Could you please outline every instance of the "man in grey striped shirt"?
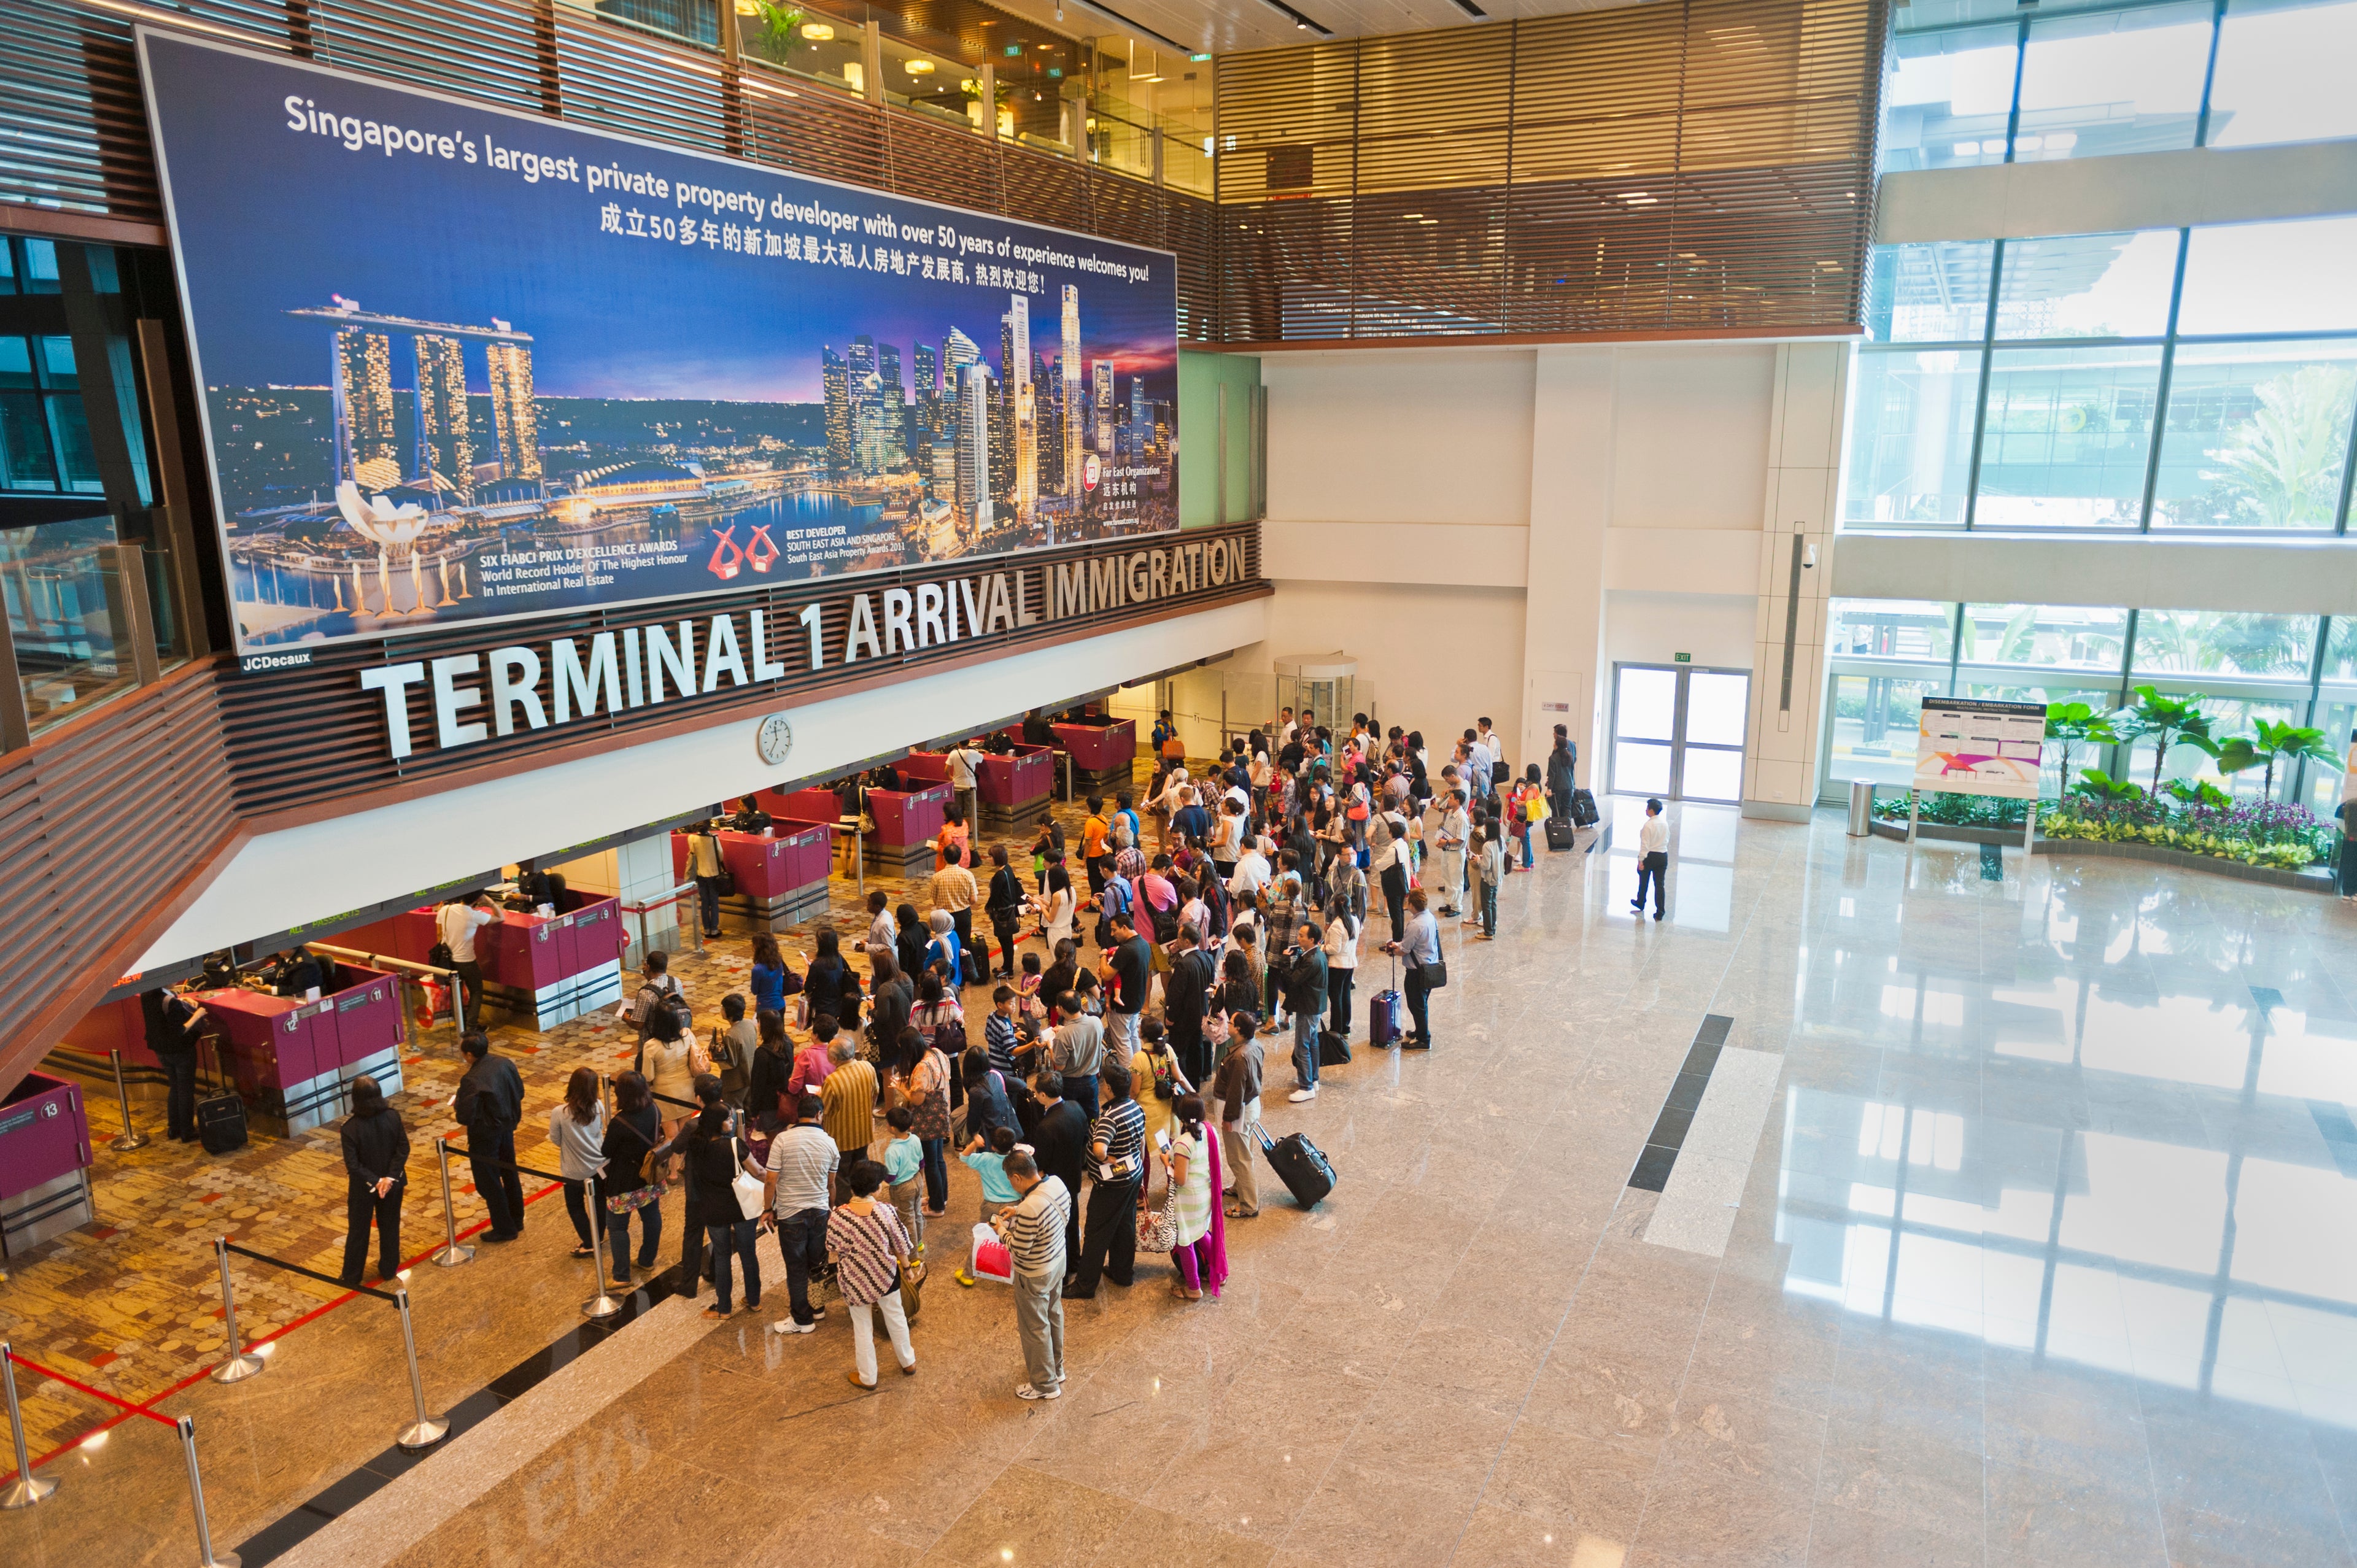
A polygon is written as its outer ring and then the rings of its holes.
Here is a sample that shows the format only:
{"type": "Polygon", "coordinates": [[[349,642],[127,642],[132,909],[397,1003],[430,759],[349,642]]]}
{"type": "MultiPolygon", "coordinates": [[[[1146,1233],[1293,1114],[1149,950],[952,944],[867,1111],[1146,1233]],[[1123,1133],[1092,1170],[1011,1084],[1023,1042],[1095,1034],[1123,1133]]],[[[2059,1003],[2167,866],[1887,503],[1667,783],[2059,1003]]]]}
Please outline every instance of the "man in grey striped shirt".
{"type": "Polygon", "coordinates": [[[1053,1400],[1060,1397],[1063,1370],[1064,1322],[1060,1292],[1067,1262],[1065,1233],[1073,1200],[1061,1180],[1052,1176],[1043,1176],[1029,1152],[1019,1147],[1006,1157],[1004,1173],[1021,1198],[994,1217],[992,1223],[1010,1251],[1017,1323],[1028,1379],[1015,1391],[1022,1400],[1053,1400]]]}

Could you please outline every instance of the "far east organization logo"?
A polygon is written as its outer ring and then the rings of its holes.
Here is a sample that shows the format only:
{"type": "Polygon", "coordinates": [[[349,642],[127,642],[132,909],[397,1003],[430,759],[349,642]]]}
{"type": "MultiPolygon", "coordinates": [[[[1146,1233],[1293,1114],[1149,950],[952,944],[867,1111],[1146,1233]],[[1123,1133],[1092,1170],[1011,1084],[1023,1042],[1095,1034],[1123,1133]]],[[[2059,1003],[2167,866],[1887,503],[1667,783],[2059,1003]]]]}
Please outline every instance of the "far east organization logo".
{"type": "Polygon", "coordinates": [[[1085,456],[1082,467],[1082,480],[1084,490],[1093,491],[1098,486],[1100,479],[1100,457],[1092,453],[1085,456]]]}

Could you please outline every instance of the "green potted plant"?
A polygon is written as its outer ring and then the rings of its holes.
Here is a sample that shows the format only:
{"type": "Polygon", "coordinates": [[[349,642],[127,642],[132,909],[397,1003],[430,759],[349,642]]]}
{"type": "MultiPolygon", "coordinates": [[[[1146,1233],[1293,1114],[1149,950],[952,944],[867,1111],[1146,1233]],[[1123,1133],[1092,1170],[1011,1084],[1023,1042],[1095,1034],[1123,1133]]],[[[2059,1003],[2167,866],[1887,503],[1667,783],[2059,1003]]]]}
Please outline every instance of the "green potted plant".
{"type": "Polygon", "coordinates": [[[2101,746],[2115,744],[2119,738],[2112,728],[2109,715],[2096,712],[2089,704],[2078,702],[2048,703],[2044,738],[2059,744],[2061,774],[2066,784],[2072,779],[2077,748],[2082,746],[2101,746]]]}
{"type": "Polygon", "coordinates": [[[2307,759],[2341,770],[2341,760],[2325,742],[2322,729],[2255,719],[2253,735],[2230,736],[2213,750],[2221,772],[2230,774],[2264,767],[2262,800],[2272,800],[2272,779],[2277,764],[2307,759]]]}
{"type": "Polygon", "coordinates": [[[2131,744],[2149,738],[2156,746],[2152,793],[2159,793],[2167,755],[2175,745],[2190,745],[2215,757],[2219,747],[2210,739],[2211,717],[2197,706],[2202,699],[2198,693],[2179,698],[2161,694],[2151,685],[2134,688],[2138,702],[2112,714],[2109,723],[2117,741],[2131,744]]]}

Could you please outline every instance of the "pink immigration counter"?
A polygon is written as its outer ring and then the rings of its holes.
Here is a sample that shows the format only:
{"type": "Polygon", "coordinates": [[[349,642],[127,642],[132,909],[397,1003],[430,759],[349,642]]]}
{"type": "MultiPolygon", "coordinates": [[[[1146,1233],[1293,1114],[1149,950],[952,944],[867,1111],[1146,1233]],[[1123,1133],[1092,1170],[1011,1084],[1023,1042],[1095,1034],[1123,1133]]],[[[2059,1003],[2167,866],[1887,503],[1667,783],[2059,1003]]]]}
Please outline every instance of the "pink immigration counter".
{"type": "MultiPolygon", "coordinates": [[[[567,890],[551,917],[506,909],[475,934],[477,958],[482,971],[486,1005],[527,1027],[544,1030],[622,999],[621,955],[627,936],[616,897],[567,890]]],[[[424,963],[437,940],[435,908],[429,908],[402,913],[392,919],[338,939],[339,944],[424,963]]]]}
{"type": "MultiPolygon", "coordinates": [[[[823,824],[776,818],[769,832],[755,834],[723,828],[713,833],[735,887],[719,900],[723,930],[776,932],[823,913],[827,904],[827,881],[833,864],[833,818],[823,824]]],[[[674,875],[682,883],[688,879],[689,834],[676,831],[671,835],[674,875]]],[[[683,920],[695,916],[683,905],[680,915],[683,920]]],[[[834,799],[829,791],[816,791],[831,804],[834,799]]]]}
{"type": "Polygon", "coordinates": [[[40,1243],[89,1222],[95,1214],[86,1173],[92,1161],[90,1134],[79,1083],[36,1071],[27,1075],[0,1100],[0,1258],[19,1256],[40,1243]]]}
{"type": "Polygon", "coordinates": [[[249,1122],[261,1132],[285,1136],[323,1125],[348,1113],[350,1081],[365,1073],[389,1095],[403,1088],[400,1055],[404,1037],[400,983],[392,973],[322,959],[323,984],[316,1001],[235,986],[190,993],[208,1012],[206,1056],[245,1101],[249,1122]]]}

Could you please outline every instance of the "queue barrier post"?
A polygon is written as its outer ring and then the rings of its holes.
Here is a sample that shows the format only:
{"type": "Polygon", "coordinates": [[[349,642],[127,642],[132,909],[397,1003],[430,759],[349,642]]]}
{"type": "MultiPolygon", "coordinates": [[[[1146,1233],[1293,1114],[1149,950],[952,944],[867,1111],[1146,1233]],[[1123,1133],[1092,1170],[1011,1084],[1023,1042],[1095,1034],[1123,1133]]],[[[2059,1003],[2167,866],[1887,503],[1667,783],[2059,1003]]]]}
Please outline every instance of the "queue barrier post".
{"type": "Polygon", "coordinates": [[[5,1402],[16,1466],[16,1478],[0,1490],[0,1510],[22,1509],[38,1504],[57,1489],[57,1480],[36,1477],[32,1471],[24,1430],[19,1398],[14,1374],[14,1361],[10,1344],[0,1340],[0,1384],[5,1384],[5,1402]]]}
{"type": "Polygon", "coordinates": [[[462,1265],[473,1260],[475,1249],[458,1244],[456,1230],[455,1213],[449,1173],[447,1139],[439,1137],[435,1140],[439,1168],[440,1185],[446,1217],[446,1246],[434,1254],[431,1261],[437,1266],[446,1268],[462,1265]]]}
{"type": "MultiPolygon", "coordinates": [[[[262,1358],[242,1352],[236,1318],[232,1283],[230,1271],[228,1244],[226,1237],[217,1237],[215,1244],[227,1337],[227,1358],[211,1374],[212,1380],[225,1384],[235,1383],[260,1374],[266,1367],[262,1358]]],[[[191,1457],[191,1481],[195,1480],[194,1461],[191,1457]]]]}
{"type": "Polygon", "coordinates": [[[111,1048],[109,1052],[124,1130],[108,1146],[115,1152],[131,1152],[148,1145],[150,1139],[133,1123],[120,1051],[111,1048]]]}
{"type": "Polygon", "coordinates": [[[589,1213],[597,1294],[580,1308],[586,1317],[597,1320],[611,1316],[622,1311],[623,1303],[612,1295],[608,1288],[605,1250],[606,1230],[604,1211],[597,1177],[593,1175],[587,1180],[587,1206],[589,1213]]]}
{"type": "Polygon", "coordinates": [[[393,1298],[399,1316],[416,1421],[396,1436],[396,1445],[413,1453],[431,1446],[448,1434],[449,1421],[429,1414],[425,1402],[414,1334],[409,1296],[405,1287],[395,1291],[393,1298]]]}
{"type": "Polygon", "coordinates": [[[192,1418],[182,1414],[176,1423],[182,1444],[200,1554],[199,1568],[242,1568],[239,1555],[233,1552],[216,1554],[212,1543],[202,1487],[192,1418]]]}

